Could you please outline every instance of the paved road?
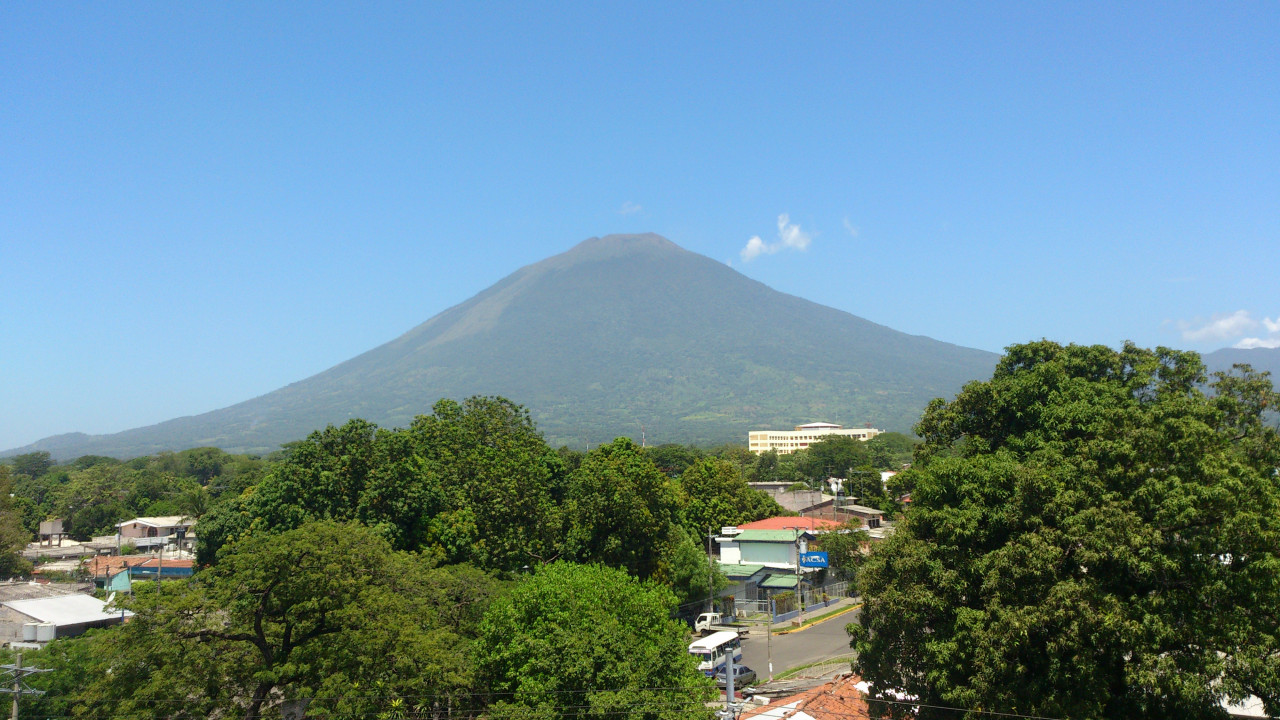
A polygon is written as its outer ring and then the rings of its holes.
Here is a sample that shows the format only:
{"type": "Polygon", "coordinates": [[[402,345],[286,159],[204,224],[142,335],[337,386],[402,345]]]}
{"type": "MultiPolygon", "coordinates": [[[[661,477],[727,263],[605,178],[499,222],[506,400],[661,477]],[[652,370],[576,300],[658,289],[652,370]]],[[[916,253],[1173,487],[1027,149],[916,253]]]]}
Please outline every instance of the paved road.
{"type": "MultiPolygon", "coordinates": [[[[860,610],[855,610],[798,631],[772,637],[773,670],[775,675],[789,668],[852,652],[849,646],[849,638],[844,629],[847,624],[856,621],[860,610]]],[[[762,633],[743,640],[743,663],[756,670],[762,682],[769,677],[769,660],[768,638],[762,633]]]]}

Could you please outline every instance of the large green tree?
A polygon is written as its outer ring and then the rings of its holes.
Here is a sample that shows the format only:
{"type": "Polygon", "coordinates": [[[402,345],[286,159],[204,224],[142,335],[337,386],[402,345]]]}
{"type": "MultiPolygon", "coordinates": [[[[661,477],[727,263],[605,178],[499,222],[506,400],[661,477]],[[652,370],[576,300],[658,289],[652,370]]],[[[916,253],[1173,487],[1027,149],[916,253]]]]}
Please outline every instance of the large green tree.
{"type": "Polygon", "coordinates": [[[215,508],[201,523],[200,562],[213,562],[221,545],[255,532],[276,532],[318,519],[356,520],[381,532],[397,549],[430,551],[450,563],[466,562],[511,573],[555,558],[564,535],[560,510],[566,476],[560,456],[548,448],[523,408],[502,398],[473,397],[463,403],[442,399],[431,414],[417,417],[409,428],[388,431],[358,418],[311,434],[306,440],[292,445],[286,458],[271,469],[264,479],[232,502],[215,508]]]}
{"type": "Polygon", "coordinates": [[[22,509],[11,494],[13,483],[8,466],[0,466],[0,577],[10,578],[19,575],[23,575],[31,570],[31,563],[20,555],[30,538],[23,524],[22,509]]]}
{"type": "Polygon", "coordinates": [[[635,443],[628,438],[619,438],[592,451],[571,476],[567,510],[570,526],[566,543],[569,558],[581,562],[596,562],[626,569],[641,579],[648,579],[655,571],[678,523],[679,497],[676,483],[660,471],[635,443]]]}
{"type": "MultiPolygon", "coordinates": [[[[859,575],[866,604],[859,625],[850,626],[859,655],[855,668],[881,690],[899,689],[920,697],[920,718],[959,716],[939,706],[967,709],[1063,718],[1169,718],[1226,717],[1218,702],[1251,694],[1263,698],[1271,715],[1280,712],[1280,441],[1262,417],[1278,400],[1269,380],[1242,369],[1208,383],[1198,355],[1173,350],[1066,346],[1044,341],[1010,348],[989,381],[969,384],[952,402],[934,401],[917,428],[925,443],[918,456],[911,509],[895,535],[874,552],[859,575]]],[[[912,712],[902,705],[881,705],[878,709],[905,717],[912,712]]]]}
{"type": "Polygon", "coordinates": [[[490,702],[487,717],[554,720],[631,718],[649,720],[693,720],[712,717],[705,704],[715,696],[712,687],[687,654],[687,628],[668,617],[675,600],[665,587],[639,581],[616,569],[559,562],[543,567],[491,606],[482,624],[478,674],[490,702]]]}
{"type": "Polygon", "coordinates": [[[691,537],[702,538],[708,530],[718,532],[720,528],[789,513],[770,496],[747,485],[735,465],[718,458],[708,458],[695,462],[684,470],[679,479],[679,485],[683,493],[683,525],[691,537]]]}
{"type": "Polygon", "coordinates": [[[137,614],[121,627],[67,643],[84,643],[89,650],[53,654],[80,659],[62,671],[75,674],[46,680],[65,695],[54,699],[59,713],[85,717],[245,717],[278,716],[281,702],[310,701],[313,715],[370,716],[394,708],[421,707],[446,718],[451,711],[467,717],[475,708],[472,673],[479,620],[498,587],[490,577],[466,567],[436,568],[414,555],[394,551],[382,536],[359,524],[311,523],[275,536],[257,534],[228,547],[217,566],[200,573],[190,582],[142,583],[126,607],[137,614]]]}

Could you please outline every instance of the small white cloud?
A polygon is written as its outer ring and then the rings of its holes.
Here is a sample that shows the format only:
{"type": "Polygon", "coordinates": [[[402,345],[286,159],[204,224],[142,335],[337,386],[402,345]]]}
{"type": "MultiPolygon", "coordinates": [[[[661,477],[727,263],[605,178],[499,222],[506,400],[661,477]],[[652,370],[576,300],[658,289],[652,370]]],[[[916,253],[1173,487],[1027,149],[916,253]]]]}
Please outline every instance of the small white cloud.
{"type": "Polygon", "coordinates": [[[640,205],[627,200],[622,205],[618,212],[620,215],[631,215],[642,211],[644,209],[640,205]]]}
{"type": "Polygon", "coordinates": [[[741,258],[744,262],[749,262],[761,254],[776,252],[776,249],[770,249],[762,240],[759,236],[753,236],[742,250],[740,254],[741,258]]]}
{"type": "Polygon", "coordinates": [[[1240,349],[1245,349],[1266,348],[1271,349],[1280,348],[1280,336],[1275,336],[1268,338],[1255,338],[1251,337],[1245,338],[1236,343],[1233,347],[1240,349]]]}
{"type": "Polygon", "coordinates": [[[804,252],[812,242],[812,236],[802,230],[798,224],[791,223],[788,214],[784,213],[778,216],[778,241],[773,243],[766,243],[758,236],[751,237],[744,248],[740,252],[740,257],[744,262],[748,262],[761,255],[777,253],[785,248],[804,252]]]}
{"type": "Polygon", "coordinates": [[[858,230],[850,221],[847,217],[843,219],[843,225],[846,230],[852,237],[857,238],[859,234],[858,230]]]}
{"type": "Polygon", "coordinates": [[[1265,337],[1244,337],[1233,346],[1242,349],[1265,348],[1280,348],[1280,315],[1275,319],[1265,317],[1260,321],[1269,334],[1265,337]]]}
{"type": "Polygon", "coordinates": [[[1180,322],[1179,327],[1184,340],[1192,342],[1220,341],[1240,337],[1258,326],[1258,322],[1250,317],[1250,313],[1245,310],[1239,310],[1228,315],[1215,315],[1206,322],[1200,321],[1180,322]]]}

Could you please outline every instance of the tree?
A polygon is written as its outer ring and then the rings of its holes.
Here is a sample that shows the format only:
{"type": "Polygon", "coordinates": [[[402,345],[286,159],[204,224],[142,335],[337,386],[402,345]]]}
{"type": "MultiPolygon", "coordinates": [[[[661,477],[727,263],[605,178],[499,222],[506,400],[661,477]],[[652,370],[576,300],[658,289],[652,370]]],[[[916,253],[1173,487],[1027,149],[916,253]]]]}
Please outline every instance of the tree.
{"type": "Polygon", "coordinates": [[[70,472],[68,481],[54,490],[53,507],[53,516],[64,519],[66,531],[76,540],[87,540],[96,535],[114,534],[116,523],[128,517],[130,509],[127,499],[132,485],[131,470],[119,463],[96,462],[70,472]]]}
{"type": "Polygon", "coordinates": [[[666,588],[636,580],[621,570],[559,562],[543,567],[491,606],[482,623],[478,668],[481,685],[490,699],[487,717],[544,719],[629,718],[652,720],[711,718],[706,702],[714,698],[714,689],[687,654],[687,628],[668,618],[675,599],[666,588]]]}
{"type": "Polygon", "coordinates": [[[813,543],[813,549],[827,553],[830,572],[843,582],[855,579],[858,567],[862,564],[870,538],[866,530],[862,529],[861,520],[853,519],[834,531],[820,534],[813,543]]]}
{"type": "Polygon", "coordinates": [[[38,451],[12,456],[11,461],[14,475],[26,476],[31,479],[38,478],[50,469],[54,464],[50,453],[46,451],[38,451]]]}
{"type": "Polygon", "coordinates": [[[867,448],[871,456],[872,463],[877,470],[899,470],[903,465],[911,462],[918,440],[902,433],[894,432],[881,433],[867,441],[867,448]]]}
{"type": "Polygon", "coordinates": [[[27,574],[31,569],[31,563],[21,556],[21,552],[31,537],[23,526],[22,509],[11,494],[13,483],[8,466],[0,466],[0,577],[12,577],[27,574]]]}
{"type": "Polygon", "coordinates": [[[691,537],[703,537],[708,530],[717,531],[721,528],[774,516],[788,514],[772,497],[748,486],[733,464],[717,458],[708,458],[692,464],[680,477],[679,484],[684,494],[683,526],[691,537]]]}
{"type": "Polygon", "coordinates": [[[870,454],[866,442],[854,437],[842,435],[827,435],[812,444],[799,455],[803,464],[801,469],[811,481],[820,482],[831,476],[841,477],[850,469],[870,464],[870,454]]]}
{"type": "Polygon", "coordinates": [[[660,471],[630,438],[619,438],[590,452],[571,477],[567,513],[571,523],[566,543],[570,558],[580,562],[598,563],[624,568],[641,579],[647,579],[653,574],[678,520],[678,499],[675,483],[660,471]]]}
{"type": "Polygon", "coordinates": [[[408,431],[420,453],[435,469],[446,497],[447,509],[432,522],[436,541],[451,562],[469,561],[482,567],[517,573],[523,567],[549,562],[561,554],[564,534],[561,504],[565,498],[568,473],[559,454],[549,449],[525,408],[502,397],[475,396],[460,404],[444,399],[435,405],[431,416],[418,416],[408,431]]]}
{"type": "Polygon", "coordinates": [[[199,561],[213,562],[221,545],[254,532],[276,532],[318,519],[356,520],[381,532],[397,549],[430,551],[448,563],[466,563],[511,573],[558,557],[564,537],[561,511],[567,474],[560,455],[548,448],[524,409],[502,398],[473,397],[462,403],[442,399],[429,416],[418,416],[408,429],[386,430],[359,419],[317,432],[290,447],[287,457],[275,466],[258,485],[231,502],[218,505],[201,523],[199,561]]]}
{"type": "Polygon", "coordinates": [[[729,585],[728,580],[718,566],[712,562],[703,545],[680,526],[675,526],[653,575],[653,580],[671,589],[675,595],[683,614],[689,615],[697,603],[711,597],[729,585]]]}
{"type": "Polygon", "coordinates": [[[646,448],[645,452],[659,469],[669,476],[674,478],[678,477],[689,467],[703,458],[706,454],[700,448],[690,445],[665,444],[654,447],[646,448]]]}
{"type": "MultiPolygon", "coordinates": [[[[76,716],[154,717],[174,715],[258,718],[284,700],[310,700],[316,714],[374,715],[392,699],[412,698],[412,704],[470,712],[474,642],[480,617],[498,588],[489,577],[468,568],[435,569],[418,557],[394,551],[380,535],[358,524],[312,523],[275,536],[255,535],[230,546],[217,565],[201,572],[190,582],[140,583],[134,598],[123,603],[137,614],[124,625],[82,642],[93,643],[92,662],[73,670],[86,676],[69,705],[76,716]]],[[[64,677],[50,682],[68,684],[64,677]]]]}
{"type": "MultiPolygon", "coordinates": [[[[1242,367],[1231,375],[1216,375],[1206,395],[1204,368],[1197,355],[1167,349],[1066,346],[1044,341],[1009,348],[990,381],[969,384],[951,403],[935,400],[916,428],[925,441],[918,454],[911,509],[895,535],[873,552],[859,576],[866,605],[859,624],[851,627],[859,672],[881,690],[899,689],[920,697],[919,718],[957,716],[943,706],[1054,717],[1226,717],[1217,702],[1253,694],[1263,699],[1270,714],[1280,713],[1280,441],[1262,415],[1278,401],[1268,379],[1242,367]]],[[[879,708],[902,717],[910,713],[902,705],[879,708]]]]}

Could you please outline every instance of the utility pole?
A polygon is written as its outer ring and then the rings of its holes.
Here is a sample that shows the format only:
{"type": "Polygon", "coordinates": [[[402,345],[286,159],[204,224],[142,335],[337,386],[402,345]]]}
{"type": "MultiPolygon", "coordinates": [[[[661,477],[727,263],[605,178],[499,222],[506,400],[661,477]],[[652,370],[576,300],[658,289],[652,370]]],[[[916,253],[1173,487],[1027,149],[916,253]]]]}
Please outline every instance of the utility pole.
{"type": "Polygon", "coordinates": [[[14,665],[0,665],[0,669],[11,674],[13,679],[11,687],[0,688],[0,693],[13,693],[11,720],[19,720],[19,702],[20,696],[25,695],[39,696],[45,694],[44,691],[28,688],[22,678],[28,675],[49,671],[52,669],[34,668],[23,668],[22,663],[22,652],[17,652],[14,665]]]}
{"type": "Polygon", "coordinates": [[[767,642],[768,664],[769,682],[773,682],[772,644],[772,619],[774,615],[775,606],[772,597],[768,601],[769,604],[767,612],[767,642]]]}
{"type": "Polygon", "coordinates": [[[714,534],[709,526],[707,535],[708,539],[707,549],[708,555],[708,593],[707,612],[714,612],[714,561],[712,553],[712,542],[714,534]]]}
{"type": "Polygon", "coordinates": [[[800,527],[795,527],[796,575],[796,593],[798,608],[797,627],[803,627],[804,599],[802,586],[800,557],[801,553],[800,546],[800,527]]]}
{"type": "Polygon", "coordinates": [[[731,647],[728,653],[725,668],[727,682],[725,708],[717,712],[717,716],[725,720],[735,720],[741,708],[735,701],[734,653],[736,651],[731,647]]]}

